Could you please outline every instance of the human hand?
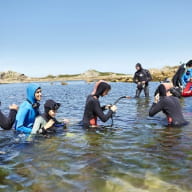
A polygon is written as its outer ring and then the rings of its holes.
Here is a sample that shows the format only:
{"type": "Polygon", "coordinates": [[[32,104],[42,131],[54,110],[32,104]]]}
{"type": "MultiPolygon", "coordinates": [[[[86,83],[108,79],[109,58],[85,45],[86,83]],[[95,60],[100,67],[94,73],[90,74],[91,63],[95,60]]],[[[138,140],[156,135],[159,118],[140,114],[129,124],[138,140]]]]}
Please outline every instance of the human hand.
{"type": "Polygon", "coordinates": [[[158,103],[159,101],[159,92],[154,98],[154,103],[158,103]]]}
{"type": "Polygon", "coordinates": [[[116,105],[113,105],[109,108],[114,112],[116,112],[117,108],[116,105]]]}
{"type": "Polygon", "coordinates": [[[70,121],[67,119],[63,119],[63,123],[68,124],[69,124],[70,121]]]}
{"type": "Polygon", "coordinates": [[[105,110],[110,109],[112,106],[113,105],[105,105],[105,110]]]}
{"type": "Polygon", "coordinates": [[[18,110],[18,106],[15,104],[13,104],[9,106],[9,109],[12,109],[17,111],[18,110]]]}
{"type": "Polygon", "coordinates": [[[50,128],[54,125],[55,121],[52,119],[50,119],[44,127],[45,130],[50,128]]]}

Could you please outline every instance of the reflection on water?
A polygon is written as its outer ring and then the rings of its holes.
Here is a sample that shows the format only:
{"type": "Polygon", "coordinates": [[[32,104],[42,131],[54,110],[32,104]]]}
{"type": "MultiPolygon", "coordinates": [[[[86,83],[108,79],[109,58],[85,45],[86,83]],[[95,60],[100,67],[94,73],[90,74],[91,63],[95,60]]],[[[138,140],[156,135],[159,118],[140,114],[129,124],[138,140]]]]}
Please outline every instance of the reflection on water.
{"type": "MultiPolygon", "coordinates": [[[[118,110],[114,118],[114,126],[99,130],[84,130],[77,124],[82,118],[86,96],[92,91],[93,84],[87,84],[84,82],[71,82],[63,87],[59,81],[52,84],[48,83],[42,83],[43,97],[41,108],[46,99],[53,98],[57,101],[63,103],[58,113],[59,118],[68,118],[71,122],[67,129],[49,138],[37,137],[34,143],[21,142],[23,138],[18,138],[13,130],[8,131],[0,130],[1,147],[0,154],[0,191],[30,191],[37,192],[42,191],[50,192],[54,191],[59,192],[67,191],[100,192],[155,192],[159,191],[164,192],[187,192],[192,191],[192,135],[191,124],[181,128],[174,128],[163,126],[164,117],[163,113],[151,118],[148,117],[148,110],[152,102],[153,98],[145,99],[144,97],[137,99],[123,99],[117,104],[118,110]]],[[[15,102],[19,104],[24,100],[25,94],[26,84],[0,85],[0,96],[2,103],[2,110],[8,112],[7,107],[10,103],[15,102]]],[[[108,104],[112,103],[119,97],[125,95],[135,96],[135,85],[130,83],[112,83],[112,90],[109,96],[100,99],[103,104],[108,104]]],[[[192,98],[183,98],[182,103],[186,119],[190,122],[192,114],[192,98]]],[[[157,83],[151,83],[150,91],[152,96],[157,83]]],[[[111,125],[110,119],[105,125],[111,125]]]]}

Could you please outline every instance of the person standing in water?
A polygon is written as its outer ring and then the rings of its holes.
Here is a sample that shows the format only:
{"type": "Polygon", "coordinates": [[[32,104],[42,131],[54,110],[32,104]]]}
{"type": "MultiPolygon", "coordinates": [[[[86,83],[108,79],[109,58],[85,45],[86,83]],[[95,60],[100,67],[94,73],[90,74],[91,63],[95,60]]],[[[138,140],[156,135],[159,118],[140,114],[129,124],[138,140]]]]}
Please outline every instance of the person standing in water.
{"type": "Polygon", "coordinates": [[[161,111],[166,115],[167,119],[168,125],[175,126],[179,126],[186,125],[187,123],[187,122],[184,118],[180,104],[179,99],[175,96],[172,95],[170,91],[170,86],[167,84],[160,84],[155,92],[155,98],[154,102],[151,107],[149,111],[149,116],[153,116],[159,112],[161,111]]]}
{"type": "Polygon", "coordinates": [[[99,118],[102,122],[106,122],[111,117],[114,112],[116,112],[117,108],[115,105],[110,106],[106,106],[102,107],[100,105],[99,99],[100,95],[102,97],[107,95],[111,88],[111,86],[107,83],[103,81],[98,81],[100,82],[96,83],[95,87],[91,95],[88,96],[86,102],[83,119],[83,123],[84,127],[97,127],[97,120],[98,116],[99,118]],[[103,111],[106,109],[109,109],[108,113],[106,114],[105,115],[103,111]]]}
{"type": "Polygon", "coordinates": [[[6,130],[7,130],[11,129],[15,121],[16,113],[17,115],[18,106],[15,104],[13,104],[9,106],[9,110],[10,109],[8,117],[6,117],[0,110],[0,127],[6,130]]]}
{"type": "Polygon", "coordinates": [[[35,119],[39,114],[39,106],[40,106],[39,102],[41,99],[41,89],[39,85],[35,83],[32,83],[28,85],[27,90],[27,98],[20,106],[18,112],[16,116],[15,127],[16,131],[27,134],[31,133],[31,132],[35,119]]]}
{"type": "Polygon", "coordinates": [[[149,81],[153,80],[152,79],[150,72],[147,70],[142,68],[142,65],[139,63],[137,63],[135,67],[137,71],[135,73],[133,78],[133,82],[137,84],[136,94],[135,96],[137,99],[140,95],[142,90],[144,90],[145,97],[149,97],[149,89],[148,84],[149,86],[149,81]]]}

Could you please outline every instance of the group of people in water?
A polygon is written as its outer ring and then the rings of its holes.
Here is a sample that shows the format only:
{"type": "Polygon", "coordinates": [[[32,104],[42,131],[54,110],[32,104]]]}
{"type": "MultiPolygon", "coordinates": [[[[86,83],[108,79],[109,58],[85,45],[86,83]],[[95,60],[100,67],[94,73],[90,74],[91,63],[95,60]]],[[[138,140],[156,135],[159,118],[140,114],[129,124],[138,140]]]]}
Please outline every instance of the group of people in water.
{"type": "MultiPolygon", "coordinates": [[[[51,99],[47,100],[44,105],[44,112],[41,114],[39,111],[40,102],[41,98],[41,88],[38,84],[34,83],[30,83],[27,88],[27,92],[26,99],[19,107],[13,103],[10,107],[10,111],[7,118],[0,110],[0,127],[7,130],[12,128],[13,124],[17,132],[26,134],[30,135],[43,134],[45,135],[49,132],[54,131],[54,127],[63,126],[66,122],[59,122],[55,117],[56,113],[60,106],[60,104],[51,99]]],[[[190,76],[192,71],[192,59],[188,63],[181,65],[173,78],[173,83],[169,81],[165,81],[160,84],[157,88],[154,95],[154,101],[152,105],[149,110],[149,116],[153,116],[161,111],[166,115],[167,119],[167,124],[173,126],[181,126],[187,124],[187,122],[184,118],[181,107],[180,103],[179,98],[183,93],[184,85],[188,86],[188,83],[192,83],[192,77],[190,76]]],[[[106,122],[115,113],[117,109],[116,105],[110,105],[100,106],[99,98],[104,96],[108,94],[112,87],[105,81],[101,80],[95,83],[93,92],[88,96],[85,105],[84,113],[82,121],[82,125],[87,128],[94,127],[98,127],[97,121],[98,117],[102,122],[106,122]],[[103,112],[108,109],[108,112],[103,112]]],[[[141,64],[137,62],[136,66],[136,71],[133,78],[133,82],[137,84],[135,98],[138,98],[143,90],[144,91],[145,97],[149,97],[149,83],[152,79],[151,75],[149,71],[145,69],[143,69],[141,64]]]]}

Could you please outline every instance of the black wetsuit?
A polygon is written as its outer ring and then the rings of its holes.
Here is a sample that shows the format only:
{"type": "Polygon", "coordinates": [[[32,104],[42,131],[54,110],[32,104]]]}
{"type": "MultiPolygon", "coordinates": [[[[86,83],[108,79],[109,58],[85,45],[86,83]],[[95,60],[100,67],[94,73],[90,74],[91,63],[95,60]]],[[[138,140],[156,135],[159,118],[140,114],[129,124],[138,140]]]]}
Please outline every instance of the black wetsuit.
{"type": "Polygon", "coordinates": [[[96,96],[89,95],[87,98],[85,108],[83,119],[83,125],[86,127],[88,127],[92,125],[97,125],[97,117],[99,117],[102,122],[106,122],[112,115],[112,110],[109,110],[107,114],[104,114],[103,112],[104,108],[101,107],[100,104],[99,100],[96,98],[94,97],[96,96]]]}
{"type": "Polygon", "coordinates": [[[178,126],[187,124],[187,122],[184,118],[182,112],[182,111],[179,100],[177,97],[171,96],[163,96],[165,97],[161,97],[160,101],[157,103],[153,103],[149,111],[149,116],[153,116],[159,112],[161,111],[166,114],[168,122],[169,126],[170,125],[178,126]]]}
{"type": "Polygon", "coordinates": [[[180,87],[182,84],[182,76],[184,73],[186,69],[186,65],[184,64],[182,64],[178,69],[176,73],[175,74],[172,79],[173,85],[175,87],[180,87]]]}
{"type": "Polygon", "coordinates": [[[8,130],[12,128],[14,121],[15,123],[15,119],[17,112],[17,111],[13,109],[11,109],[9,113],[9,115],[7,118],[0,110],[0,127],[4,129],[8,130]]]}
{"type": "Polygon", "coordinates": [[[139,97],[142,90],[144,89],[145,97],[149,97],[149,93],[148,82],[152,80],[152,78],[150,72],[148,70],[141,68],[141,69],[135,72],[133,79],[134,82],[138,84],[137,86],[136,95],[136,97],[139,97]],[[139,85],[138,82],[141,83],[143,81],[145,81],[145,84],[144,85],[140,84],[139,85]]]}

